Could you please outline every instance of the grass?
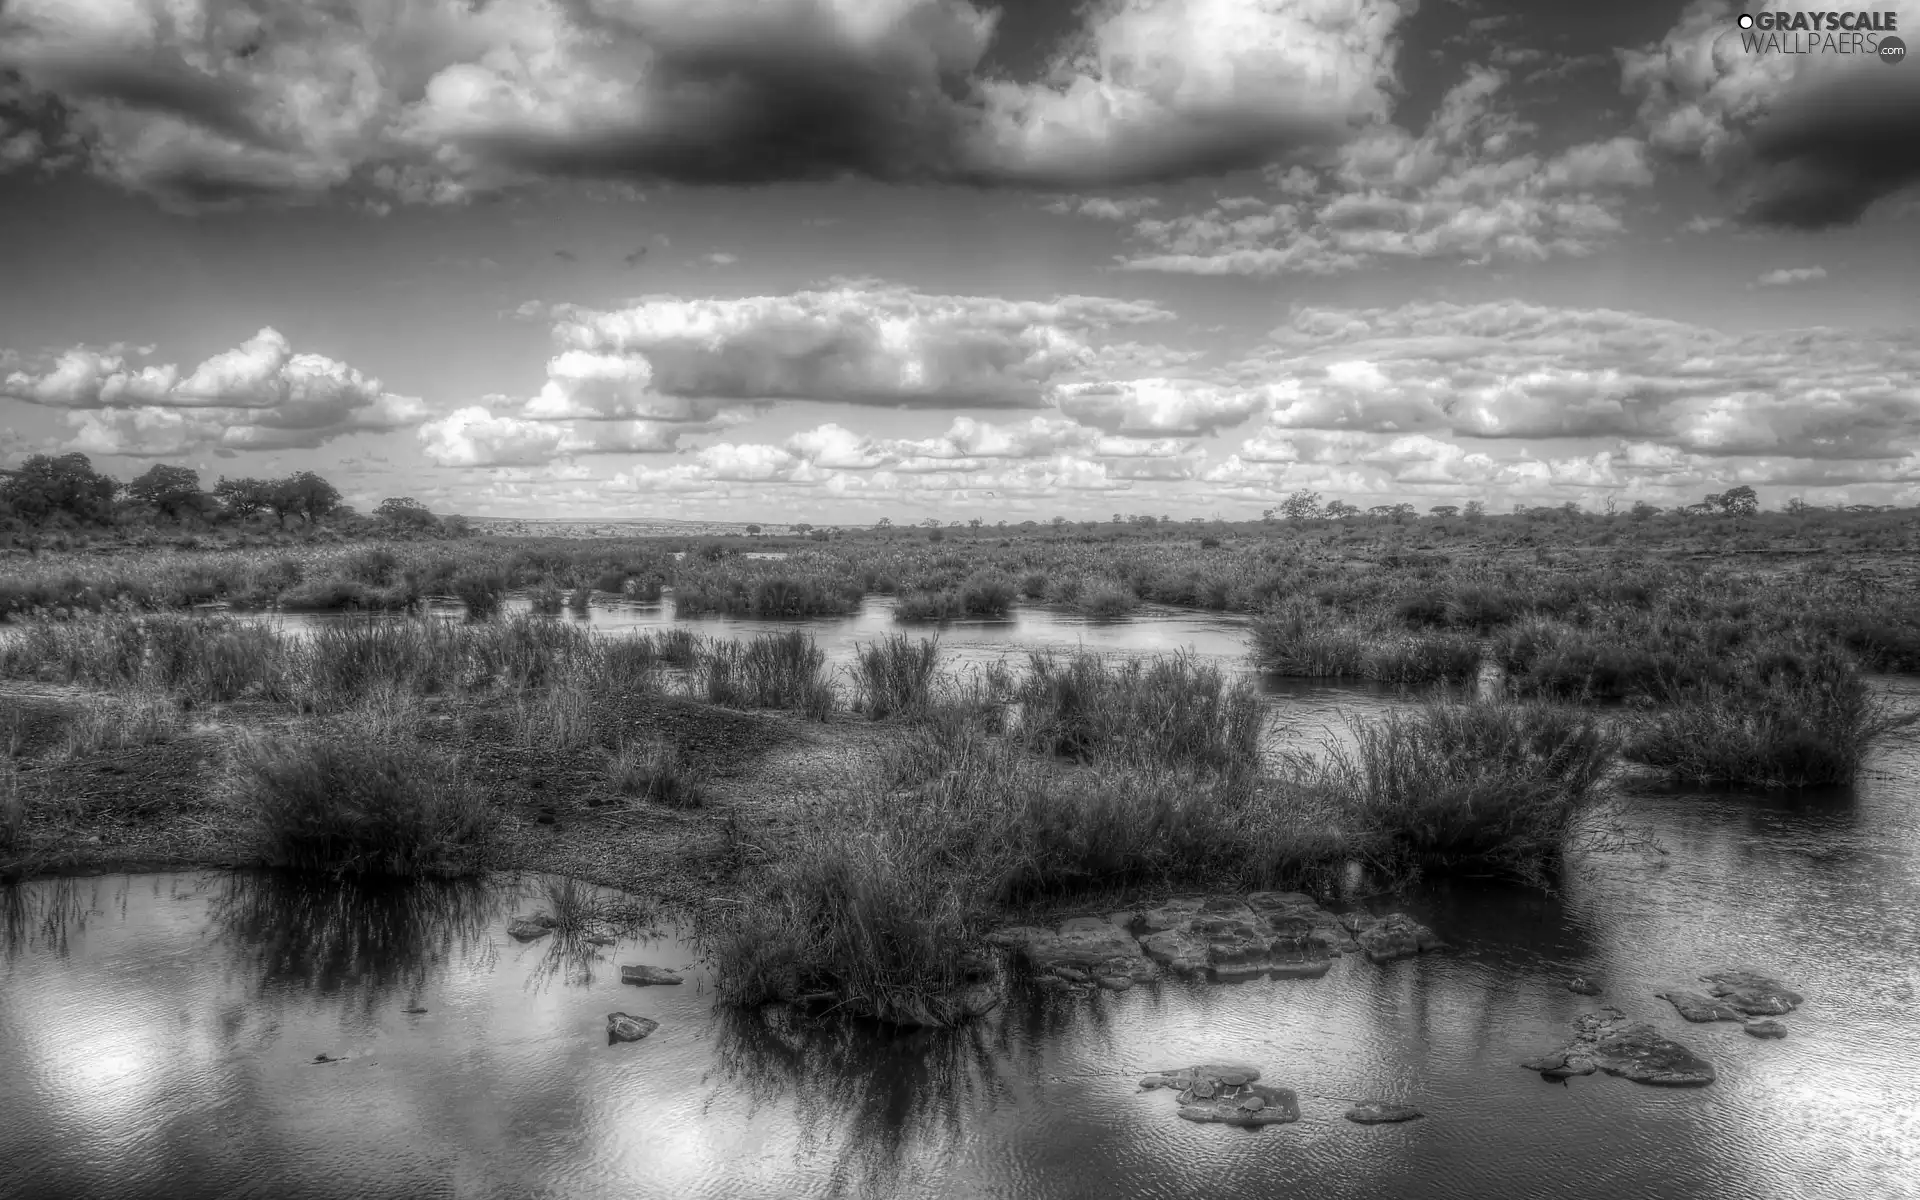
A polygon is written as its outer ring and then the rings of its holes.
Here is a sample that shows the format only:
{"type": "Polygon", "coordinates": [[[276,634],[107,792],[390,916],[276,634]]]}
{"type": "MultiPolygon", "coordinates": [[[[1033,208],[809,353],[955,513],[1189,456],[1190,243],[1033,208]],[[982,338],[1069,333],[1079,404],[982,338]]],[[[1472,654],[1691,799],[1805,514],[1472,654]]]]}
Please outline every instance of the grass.
{"type": "Polygon", "coordinates": [[[549,581],[529,592],[530,611],[539,615],[555,616],[561,613],[566,603],[566,593],[555,583],[549,581]]]}
{"type": "Polygon", "coordinates": [[[861,708],[876,720],[898,713],[915,714],[924,712],[932,700],[938,671],[939,647],[936,639],[914,640],[896,633],[877,643],[856,647],[853,673],[861,708]]]}
{"type": "Polygon", "coordinates": [[[1896,716],[1875,700],[1851,663],[1831,653],[1771,660],[1740,683],[1708,683],[1678,692],[1667,705],[1634,714],[1624,750],[1627,759],[1658,769],[1674,784],[1785,789],[1842,785],[1854,781],[1871,746],[1895,730],[1914,723],[1915,715],[1896,716]]]}
{"type": "Polygon", "coordinates": [[[455,575],[450,582],[451,591],[465,606],[467,619],[471,621],[487,620],[500,614],[508,586],[508,576],[498,571],[472,570],[455,575]]]}
{"type": "Polygon", "coordinates": [[[178,701],[163,693],[136,692],[83,698],[77,713],[66,723],[63,753],[68,760],[87,758],[109,751],[170,742],[185,732],[187,722],[178,701]]]}
{"type": "Polygon", "coordinates": [[[231,800],[253,823],[261,855],[270,865],[343,874],[410,876],[454,876],[477,871],[493,821],[484,794],[456,762],[391,731],[363,721],[308,731],[287,738],[255,734],[238,739],[231,752],[228,787],[231,800]]]}
{"type": "Polygon", "coordinates": [[[760,635],[745,643],[725,642],[710,644],[699,663],[705,696],[710,703],[737,708],[772,708],[798,710],[817,720],[824,720],[833,710],[837,697],[823,674],[826,658],[811,636],[797,629],[785,633],[760,635]]]}
{"type": "Polygon", "coordinates": [[[26,816],[26,797],[18,768],[10,758],[0,759],[0,851],[13,851],[24,845],[24,832],[26,816]]]}
{"type": "Polygon", "coordinates": [[[1020,737],[1033,749],[1083,760],[1114,761],[1154,768],[1202,767],[1226,771],[1250,771],[1258,765],[1263,706],[1250,681],[1229,682],[1217,667],[1180,656],[1111,664],[1095,655],[1081,652],[1063,662],[1047,654],[1030,655],[1028,671],[1016,686],[1012,698],[1020,705],[1020,737]]]}
{"type": "Polygon", "coordinates": [[[666,738],[657,736],[642,742],[623,744],[609,756],[608,775],[610,784],[620,794],[677,809],[694,809],[705,805],[706,784],[703,774],[666,738]]]}
{"type": "Polygon", "coordinates": [[[1593,714],[1546,704],[1433,703],[1412,714],[1394,713],[1379,721],[1355,726],[1355,749],[1332,748],[1323,769],[1328,786],[1377,861],[1401,860],[1443,871],[1494,872],[1538,879],[1552,869],[1583,815],[1594,805],[1618,745],[1593,714]]]}

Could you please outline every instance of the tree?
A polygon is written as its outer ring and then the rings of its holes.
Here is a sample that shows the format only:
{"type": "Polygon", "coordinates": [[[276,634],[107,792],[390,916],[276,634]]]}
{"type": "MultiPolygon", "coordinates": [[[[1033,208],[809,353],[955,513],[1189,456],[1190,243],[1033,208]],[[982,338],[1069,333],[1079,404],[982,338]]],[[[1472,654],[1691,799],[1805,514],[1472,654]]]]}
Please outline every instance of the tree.
{"type": "Polygon", "coordinates": [[[791,528],[794,533],[804,536],[810,533],[814,527],[810,523],[804,522],[792,524],[791,528]]]}
{"type": "Polygon", "coordinates": [[[879,518],[875,525],[875,530],[887,530],[892,528],[893,523],[889,517],[884,517],[879,518]]]}
{"type": "Polygon", "coordinates": [[[1396,525],[1400,525],[1417,514],[1415,506],[1407,502],[1400,502],[1391,506],[1389,513],[1391,520],[1396,525]]]}
{"type": "Polygon", "coordinates": [[[272,485],[265,481],[249,478],[230,480],[221,476],[211,493],[220,503],[225,514],[233,518],[244,519],[266,510],[269,506],[269,499],[272,485]]]}
{"type": "Polygon", "coordinates": [[[410,497],[395,497],[382,500],[373,513],[376,518],[396,526],[418,529],[433,528],[439,524],[439,519],[422,503],[410,497]]]}
{"type": "Polygon", "coordinates": [[[31,456],[0,480],[0,503],[4,503],[16,516],[32,525],[63,517],[84,524],[105,524],[111,520],[113,499],[120,489],[120,483],[94,470],[85,454],[72,453],[55,457],[42,454],[31,456]]]}
{"type": "Polygon", "coordinates": [[[929,529],[938,529],[941,523],[939,518],[930,516],[922,520],[920,524],[929,529]]]}
{"type": "Polygon", "coordinates": [[[197,472],[184,467],[156,464],[127,484],[125,490],[130,497],[153,508],[171,519],[176,520],[203,512],[206,503],[197,472]]]}
{"type": "Polygon", "coordinates": [[[1437,505],[1430,508],[1429,512],[1434,516],[1443,519],[1453,518],[1459,514],[1459,507],[1452,505],[1437,505]]]}
{"type": "Polygon", "coordinates": [[[1636,522],[1644,522],[1649,520],[1660,512],[1659,508],[1643,500],[1637,500],[1629,512],[1629,519],[1636,522]]]}
{"type": "Polygon", "coordinates": [[[1463,510],[1465,519],[1470,522],[1477,523],[1484,519],[1486,512],[1486,506],[1482,501],[1475,499],[1468,501],[1463,510]]]}
{"type": "Polygon", "coordinates": [[[762,527],[757,524],[750,524],[745,528],[749,536],[759,536],[762,531],[762,527]]]}
{"type": "Polygon", "coordinates": [[[1325,513],[1319,493],[1304,489],[1300,489],[1290,494],[1280,505],[1280,511],[1287,521],[1296,524],[1321,517],[1325,513]]]}
{"type": "Polygon", "coordinates": [[[984,523],[983,519],[978,517],[972,517],[967,522],[968,527],[976,531],[981,528],[984,523]]]}
{"type": "Polygon", "coordinates": [[[1745,485],[1740,485],[1722,494],[1719,498],[1719,506],[1724,513],[1740,517],[1751,516],[1758,512],[1759,505],[1757,495],[1752,487],[1745,485]]]}
{"type": "Polygon", "coordinates": [[[288,515],[299,515],[308,526],[328,515],[341,505],[342,496],[328,481],[310,471],[303,471],[268,485],[265,501],[284,527],[288,515]]]}
{"type": "Polygon", "coordinates": [[[1356,506],[1340,500],[1335,500],[1327,503],[1324,510],[1327,518],[1334,519],[1345,519],[1359,514],[1361,510],[1356,506]]]}
{"type": "Polygon", "coordinates": [[[1057,530],[1061,529],[1066,523],[1066,517],[1057,515],[1050,519],[1050,525],[1057,530]]]}
{"type": "Polygon", "coordinates": [[[1812,511],[1813,506],[1809,505],[1802,497],[1790,497],[1786,503],[1786,512],[1795,516],[1803,516],[1812,511]]]}

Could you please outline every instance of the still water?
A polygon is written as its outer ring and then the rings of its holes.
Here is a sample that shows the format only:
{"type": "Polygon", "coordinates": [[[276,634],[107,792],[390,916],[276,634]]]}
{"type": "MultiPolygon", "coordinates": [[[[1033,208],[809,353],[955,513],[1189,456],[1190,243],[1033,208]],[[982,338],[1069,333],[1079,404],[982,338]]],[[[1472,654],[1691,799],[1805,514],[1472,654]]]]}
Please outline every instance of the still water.
{"type": "MultiPolygon", "coordinates": [[[[542,879],[366,891],[262,873],[202,872],[38,881],[4,894],[5,961],[0,966],[0,1196],[21,1200],[90,1197],[1035,1197],[1741,1197],[1920,1196],[1920,1057],[1913,1053],[1920,939],[1920,753],[1892,749],[1854,789],[1789,800],[1729,794],[1634,797],[1630,814],[1667,849],[1584,858],[1556,895],[1462,882],[1396,900],[1448,938],[1453,949],[1381,966],[1345,957],[1323,979],[1161,984],[1083,999],[1020,993],[983,1025],[954,1035],[807,1026],[776,1008],[745,1015],[715,1008],[706,969],[670,924],[605,948],[507,937],[507,918],[545,906],[542,879]],[[1704,1089],[1662,1090],[1602,1075],[1549,1084],[1516,1062],[1561,1044],[1570,1019],[1607,1001],[1657,1024],[1715,1062],[1719,1081],[1704,1089]],[[1302,1098],[1299,1123],[1253,1132],[1177,1120],[1170,1094],[1136,1089],[1145,1071],[1219,1059],[1251,1061],[1302,1098]],[[1727,964],[1772,972],[1807,995],[1784,1042],[1756,1041],[1734,1024],[1687,1025],[1651,993],[1727,964]],[[1341,1117],[1353,1098],[1405,1100],[1429,1114],[1407,1125],[1358,1127],[1341,1117]],[[603,1020],[616,1009],[661,1022],[646,1041],[609,1046],[603,1020]],[[680,987],[623,986],[623,962],[687,969],[680,987]],[[1576,973],[1604,986],[1596,1000],[1566,990],[1576,973]]],[[[1348,695],[1347,709],[1374,710],[1386,700],[1348,695]]]]}

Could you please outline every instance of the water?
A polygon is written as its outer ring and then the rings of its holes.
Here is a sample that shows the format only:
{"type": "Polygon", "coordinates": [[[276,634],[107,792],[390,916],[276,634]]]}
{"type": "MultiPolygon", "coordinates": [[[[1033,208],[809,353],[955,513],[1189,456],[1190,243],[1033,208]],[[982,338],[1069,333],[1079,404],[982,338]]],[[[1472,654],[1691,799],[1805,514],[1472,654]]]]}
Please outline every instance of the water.
{"type": "MultiPolygon", "coordinates": [[[[1896,1197],[1920,1195],[1920,1067],[1912,1051],[1920,923],[1920,752],[1890,750],[1856,788],[1817,796],[1672,795],[1632,799],[1632,816],[1670,851],[1584,858],[1557,896],[1470,882],[1423,890],[1405,903],[1454,944],[1447,952],[1380,966],[1343,958],[1321,979],[1156,985],[1084,999],[1017,995],[993,1020],[958,1035],[805,1027],[776,1008],[745,1016],[715,1008],[705,968],[670,926],[602,950],[506,938],[507,917],[542,906],[536,880],[368,893],[253,873],[201,872],[37,881],[7,894],[0,1009],[0,1197],[813,1197],[1501,1197],[1896,1197]],[[1570,1019],[1606,1001],[1653,1021],[1714,1061],[1720,1079],[1707,1089],[1661,1090],[1602,1075],[1549,1084],[1516,1062],[1562,1044],[1570,1019]],[[1222,1058],[1251,1061],[1302,1096],[1300,1122],[1255,1133],[1179,1121],[1170,1094],[1136,1090],[1142,1072],[1222,1058]],[[1808,995],[1784,1042],[1758,1042],[1732,1024],[1688,1026],[1651,992],[1735,963],[1770,970],[1808,995]],[[1414,1102],[1429,1115],[1407,1125],[1359,1128],[1341,1117],[1358,1096],[1414,1102]],[[682,987],[624,987],[615,968],[625,961],[691,968],[682,987]],[[661,1021],[642,1043],[608,1046],[603,1017],[616,1009],[661,1021]],[[1565,989],[1576,973],[1606,988],[1597,1001],[1565,989]]],[[[1375,711],[1384,700],[1348,696],[1348,707],[1375,711]]]]}

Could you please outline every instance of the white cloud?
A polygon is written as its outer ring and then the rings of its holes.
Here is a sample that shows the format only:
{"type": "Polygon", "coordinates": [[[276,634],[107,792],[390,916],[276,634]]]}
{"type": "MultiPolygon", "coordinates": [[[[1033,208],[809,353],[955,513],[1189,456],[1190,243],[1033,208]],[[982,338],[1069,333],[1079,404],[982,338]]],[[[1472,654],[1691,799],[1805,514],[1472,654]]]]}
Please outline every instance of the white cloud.
{"type": "Polygon", "coordinates": [[[1516,152],[1515,146],[1532,128],[1495,105],[1506,78],[1498,71],[1475,67],[1446,96],[1420,137],[1394,126],[1379,126],[1344,145],[1333,168],[1317,173],[1297,167],[1268,173],[1275,193],[1271,198],[1235,197],[1194,213],[1138,221],[1133,231],[1147,247],[1122,262],[1129,269],[1212,275],[1330,274],[1408,259],[1446,259],[1471,264],[1585,255],[1622,229],[1619,217],[1626,193],[1652,182],[1642,143],[1624,137],[1573,146],[1551,157],[1516,152]]]}
{"type": "Polygon", "coordinates": [[[128,347],[75,347],[59,354],[41,369],[13,369],[0,379],[0,396],[67,410],[76,448],[89,453],[144,456],[177,455],[217,448],[229,450],[306,448],[355,432],[385,432],[417,425],[427,414],[420,399],[388,393],[379,381],[326,356],[294,352],[284,335],[266,327],[237,348],[214,355],[185,375],[173,364],[140,365],[130,362],[128,347]]]}
{"type": "Polygon", "coordinates": [[[465,407],[422,425],[418,435],[425,458],[437,465],[459,467],[500,466],[541,466],[559,458],[597,454],[661,453],[672,451],[683,429],[662,422],[636,421],[556,422],[496,415],[483,405],[465,407]]]}
{"type": "Polygon", "coordinates": [[[1755,287],[1781,287],[1824,280],[1827,276],[1826,270],[1818,265],[1804,268],[1782,268],[1766,272],[1755,280],[1755,287]]]}
{"type": "Polygon", "coordinates": [[[1226,387],[1195,380],[1160,378],[1061,384],[1054,391],[1054,402],[1061,412],[1077,422],[1115,434],[1150,437],[1159,435],[1196,436],[1239,425],[1267,405],[1269,397],[1265,389],[1226,387]]]}

